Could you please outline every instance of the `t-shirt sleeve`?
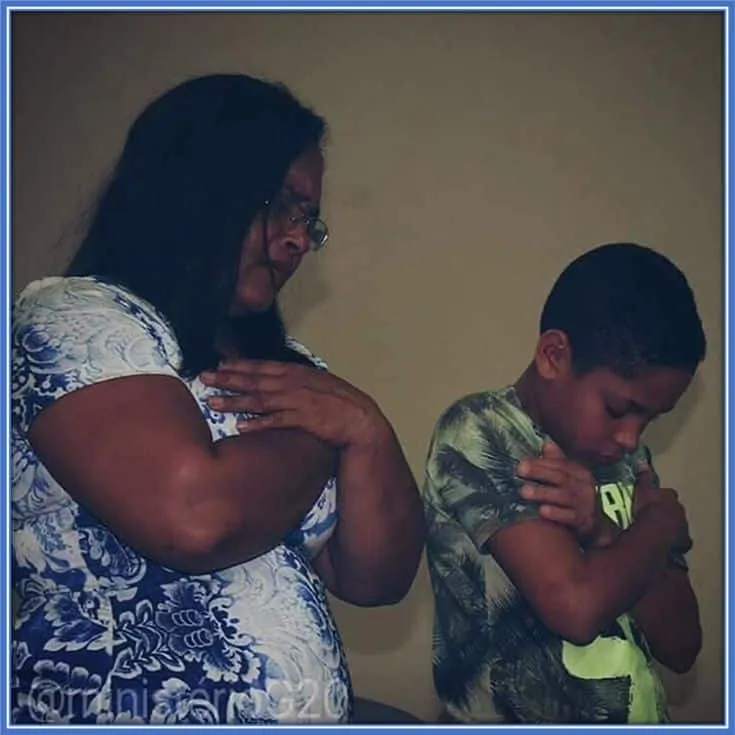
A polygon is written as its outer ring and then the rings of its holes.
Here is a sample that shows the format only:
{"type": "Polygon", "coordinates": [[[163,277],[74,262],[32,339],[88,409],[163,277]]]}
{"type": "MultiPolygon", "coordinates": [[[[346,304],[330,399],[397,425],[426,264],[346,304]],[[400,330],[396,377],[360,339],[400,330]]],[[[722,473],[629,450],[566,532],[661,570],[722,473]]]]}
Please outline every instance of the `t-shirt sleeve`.
{"type": "Polygon", "coordinates": [[[12,313],[12,392],[13,420],[17,429],[25,433],[40,412],[57,399],[80,388],[111,379],[139,374],[178,375],[180,353],[172,331],[150,305],[117,287],[84,278],[51,278],[31,284],[18,298],[12,313]]]}
{"type": "Polygon", "coordinates": [[[527,501],[520,495],[519,490],[523,483],[516,475],[516,468],[519,461],[530,456],[539,456],[543,439],[518,429],[509,417],[486,407],[475,411],[471,405],[455,405],[440,420],[433,435],[428,457],[426,482],[430,492],[436,497],[439,506],[463,528],[481,553],[487,553],[486,542],[499,530],[519,521],[538,518],[538,505],[527,501]]]}

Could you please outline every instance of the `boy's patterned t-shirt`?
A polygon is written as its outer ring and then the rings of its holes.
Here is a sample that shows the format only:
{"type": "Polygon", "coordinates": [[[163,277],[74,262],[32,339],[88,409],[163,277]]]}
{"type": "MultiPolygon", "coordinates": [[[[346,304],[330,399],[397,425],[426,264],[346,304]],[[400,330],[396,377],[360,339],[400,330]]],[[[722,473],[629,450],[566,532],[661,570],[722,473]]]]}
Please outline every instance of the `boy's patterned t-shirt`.
{"type": "MultiPolygon", "coordinates": [[[[467,722],[576,723],[659,723],[667,720],[665,696],[645,640],[629,613],[621,616],[588,645],[576,646],[547,629],[489,552],[486,543],[497,530],[521,520],[536,518],[538,506],[523,499],[518,491],[522,483],[515,474],[519,460],[540,454],[545,436],[523,410],[515,390],[511,388],[470,395],[456,402],[440,418],[431,441],[423,493],[429,533],[427,552],[435,603],[433,654],[435,687],[450,717],[467,722]]],[[[626,528],[631,522],[636,465],[643,459],[650,461],[649,450],[641,446],[618,464],[594,472],[603,510],[617,525],[626,528]]]]}

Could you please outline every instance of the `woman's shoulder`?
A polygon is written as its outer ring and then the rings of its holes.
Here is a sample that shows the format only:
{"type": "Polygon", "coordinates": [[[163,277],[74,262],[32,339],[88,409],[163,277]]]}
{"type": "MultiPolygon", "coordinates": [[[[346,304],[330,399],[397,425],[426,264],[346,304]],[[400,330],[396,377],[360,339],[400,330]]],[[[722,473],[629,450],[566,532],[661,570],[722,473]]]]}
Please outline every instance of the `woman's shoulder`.
{"type": "Polygon", "coordinates": [[[50,276],[33,281],[26,285],[16,298],[14,306],[15,311],[37,308],[52,308],[83,307],[104,309],[116,306],[123,309],[133,305],[151,312],[155,311],[152,305],[122,286],[94,276],[50,276]]]}
{"type": "Polygon", "coordinates": [[[113,319],[117,318],[141,320],[156,332],[171,332],[166,319],[146,300],[122,286],[94,276],[52,276],[30,282],[19,294],[13,306],[13,318],[15,322],[63,320],[68,315],[113,319]]]}
{"type": "Polygon", "coordinates": [[[112,363],[116,357],[125,357],[136,364],[147,365],[155,352],[156,360],[176,368],[180,362],[180,350],[173,331],[165,318],[147,301],[122,286],[89,276],[75,277],[48,277],[28,284],[18,296],[14,304],[12,318],[13,341],[19,356],[37,352],[41,345],[53,345],[69,357],[81,350],[86,356],[91,349],[112,363]]]}

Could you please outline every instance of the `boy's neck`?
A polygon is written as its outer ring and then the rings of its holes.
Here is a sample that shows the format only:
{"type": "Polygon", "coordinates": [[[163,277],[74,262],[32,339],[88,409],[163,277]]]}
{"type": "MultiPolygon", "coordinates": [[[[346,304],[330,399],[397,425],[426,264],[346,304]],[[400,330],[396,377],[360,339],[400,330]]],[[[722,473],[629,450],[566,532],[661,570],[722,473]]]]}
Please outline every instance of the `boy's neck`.
{"type": "Polygon", "coordinates": [[[539,406],[537,391],[539,378],[534,365],[531,363],[521,375],[513,386],[523,409],[541,430],[545,431],[539,406]]]}

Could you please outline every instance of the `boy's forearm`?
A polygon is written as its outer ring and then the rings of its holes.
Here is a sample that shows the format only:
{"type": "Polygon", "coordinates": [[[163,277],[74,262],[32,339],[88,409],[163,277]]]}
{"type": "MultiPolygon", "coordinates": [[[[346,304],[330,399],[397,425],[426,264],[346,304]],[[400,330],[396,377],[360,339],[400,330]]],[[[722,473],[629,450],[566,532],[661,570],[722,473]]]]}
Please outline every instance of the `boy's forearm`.
{"type": "MultiPolygon", "coordinates": [[[[669,564],[651,583],[631,611],[639,628],[643,634],[655,659],[677,673],[684,673],[692,667],[701,649],[702,637],[698,603],[685,568],[677,568],[669,564]]],[[[624,531],[606,516],[601,525],[600,531],[593,545],[597,548],[607,547],[624,531]]]]}
{"type": "Polygon", "coordinates": [[[595,538],[588,544],[587,548],[603,548],[608,546],[624,531],[618,525],[607,516],[603,516],[600,522],[599,529],[595,538]]]}
{"type": "Polygon", "coordinates": [[[669,566],[655,581],[633,609],[632,614],[648,643],[652,654],[659,662],[677,673],[683,673],[691,668],[701,649],[702,636],[697,599],[685,570],[669,566]]]}
{"type": "Polygon", "coordinates": [[[670,539],[663,533],[653,517],[648,516],[637,520],[632,526],[616,535],[607,545],[590,548],[585,554],[583,588],[583,598],[590,625],[598,632],[622,613],[632,610],[665,570],[669,553],[670,539]]]}
{"type": "MultiPolygon", "coordinates": [[[[690,669],[701,649],[702,641],[698,604],[686,571],[667,565],[659,572],[653,572],[638,599],[632,593],[633,606],[629,609],[643,634],[655,659],[668,668],[678,673],[683,673],[690,669]]],[[[597,537],[588,550],[588,554],[594,549],[598,553],[614,544],[625,531],[605,516],[597,537]]],[[[605,555],[602,560],[590,561],[597,568],[615,558],[605,555]]],[[[662,562],[659,556],[654,559],[654,568],[662,562]]],[[[613,617],[603,610],[601,618],[613,617]]],[[[649,568],[642,558],[643,569],[649,568]]],[[[604,599],[604,592],[600,592],[600,599],[604,599]]],[[[620,553],[612,549],[613,556],[620,553]]],[[[666,561],[670,558],[667,552],[666,561]]]]}

